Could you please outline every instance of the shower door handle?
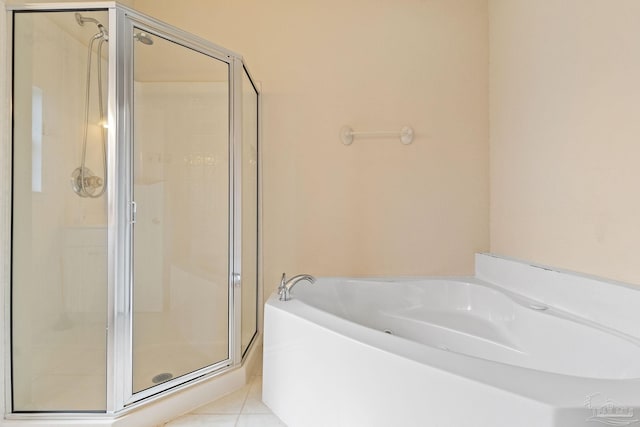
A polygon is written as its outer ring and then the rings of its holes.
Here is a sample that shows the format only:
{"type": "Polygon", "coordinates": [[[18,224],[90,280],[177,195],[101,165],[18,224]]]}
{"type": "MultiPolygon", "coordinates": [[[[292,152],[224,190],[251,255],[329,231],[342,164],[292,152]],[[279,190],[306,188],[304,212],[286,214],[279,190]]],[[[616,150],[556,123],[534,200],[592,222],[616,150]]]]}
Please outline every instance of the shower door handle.
{"type": "Polygon", "coordinates": [[[233,285],[236,287],[239,287],[241,283],[241,275],[238,273],[233,273],[232,276],[233,285]]]}
{"type": "Polygon", "coordinates": [[[130,222],[131,224],[135,224],[136,223],[137,211],[137,205],[135,201],[131,201],[130,204],[130,222]]]}

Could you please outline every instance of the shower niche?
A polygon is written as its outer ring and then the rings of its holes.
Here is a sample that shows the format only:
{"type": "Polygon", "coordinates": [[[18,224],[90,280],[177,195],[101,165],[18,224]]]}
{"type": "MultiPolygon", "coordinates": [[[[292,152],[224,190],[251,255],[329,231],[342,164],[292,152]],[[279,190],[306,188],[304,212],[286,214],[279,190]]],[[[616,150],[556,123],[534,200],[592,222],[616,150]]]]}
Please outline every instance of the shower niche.
{"type": "Polygon", "coordinates": [[[86,4],[39,4],[9,8],[12,58],[11,275],[8,285],[10,324],[6,326],[11,377],[7,379],[7,411],[10,418],[76,417],[115,418],[159,399],[217,379],[242,367],[259,338],[259,200],[258,91],[240,55],[113,2],[86,4]]]}

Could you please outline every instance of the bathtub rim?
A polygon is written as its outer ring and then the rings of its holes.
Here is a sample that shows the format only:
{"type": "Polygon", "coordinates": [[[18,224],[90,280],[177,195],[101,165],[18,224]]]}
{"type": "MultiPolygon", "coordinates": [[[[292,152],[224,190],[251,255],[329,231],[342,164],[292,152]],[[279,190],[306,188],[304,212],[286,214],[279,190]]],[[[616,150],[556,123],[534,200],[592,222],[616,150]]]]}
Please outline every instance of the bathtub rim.
{"type": "Polygon", "coordinates": [[[582,318],[587,317],[597,323],[631,336],[640,338],[640,313],[637,309],[640,304],[640,284],[632,284],[583,273],[522,260],[492,253],[476,253],[475,258],[475,277],[500,287],[542,302],[582,318]]]}
{"type": "MultiPolygon", "coordinates": [[[[497,284],[472,276],[426,276],[368,277],[322,276],[317,279],[321,280],[380,283],[418,284],[425,281],[444,282],[452,282],[479,286],[502,294],[512,302],[528,310],[535,306],[545,306],[544,314],[582,325],[617,337],[640,347],[640,336],[635,336],[614,327],[591,320],[582,313],[576,314],[575,310],[571,311],[548,303],[545,298],[537,298],[522,294],[497,284]]],[[[295,288],[291,292],[292,299],[296,299],[295,288]]],[[[308,283],[302,283],[298,286],[310,287],[308,283]]],[[[324,311],[319,308],[301,301],[306,305],[324,311]]],[[[635,290],[640,293],[640,289],[635,290]]]]}

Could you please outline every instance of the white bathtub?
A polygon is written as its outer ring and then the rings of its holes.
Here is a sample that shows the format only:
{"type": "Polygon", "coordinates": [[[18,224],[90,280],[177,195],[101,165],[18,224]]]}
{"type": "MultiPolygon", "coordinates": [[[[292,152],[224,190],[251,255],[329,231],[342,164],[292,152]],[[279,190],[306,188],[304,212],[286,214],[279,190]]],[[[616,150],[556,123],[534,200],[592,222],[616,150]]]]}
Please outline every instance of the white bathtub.
{"type": "Polygon", "coordinates": [[[272,295],[265,308],[264,375],[263,400],[289,427],[338,426],[350,427],[427,426],[473,426],[564,427],[606,425],[640,425],[640,292],[637,288],[485,255],[477,256],[476,278],[366,279],[322,278],[312,285],[302,281],[292,290],[292,301],[282,302],[272,295]]]}

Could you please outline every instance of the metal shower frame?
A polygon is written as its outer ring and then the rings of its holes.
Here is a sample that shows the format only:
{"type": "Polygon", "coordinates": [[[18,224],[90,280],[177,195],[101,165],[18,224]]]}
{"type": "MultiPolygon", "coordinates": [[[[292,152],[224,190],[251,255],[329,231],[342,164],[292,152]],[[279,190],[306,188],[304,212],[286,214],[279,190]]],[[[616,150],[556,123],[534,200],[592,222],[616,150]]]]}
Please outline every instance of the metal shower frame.
{"type": "MultiPolygon", "coordinates": [[[[0,280],[4,285],[5,314],[4,319],[5,345],[4,360],[6,417],[13,419],[61,419],[96,420],[115,419],[143,405],[241,366],[243,362],[241,347],[241,314],[242,242],[241,205],[242,77],[245,72],[256,92],[258,113],[258,166],[257,307],[257,325],[249,347],[255,347],[262,333],[262,268],[261,133],[261,95],[241,55],[112,1],[80,3],[34,3],[7,6],[7,20],[8,40],[13,40],[13,13],[24,11],[108,11],[109,57],[107,79],[107,173],[110,182],[107,189],[108,233],[107,350],[106,378],[107,386],[106,412],[92,413],[71,412],[65,413],[10,413],[12,407],[11,348],[10,286],[8,271],[3,271],[0,280]],[[133,195],[133,37],[134,27],[153,36],[162,38],[228,64],[229,68],[229,183],[230,187],[229,214],[229,357],[222,361],[139,392],[133,393],[132,360],[132,218],[134,206],[133,195]]],[[[3,240],[2,250],[10,254],[10,244],[3,240]]],[[[11,215],[10,209],[3,205],[2,216],[11,215]]],[[[12,45],[9,41],[7,48],[8,58],[12,58],[12,45]]],[[[3,183],[2,191],[10,196],[11,190],[3,183]]],[[[8,141],[10,153],[12,136],[8,141]]],[[[9,155],[8,168],[12,167],[9,155]]]]}

